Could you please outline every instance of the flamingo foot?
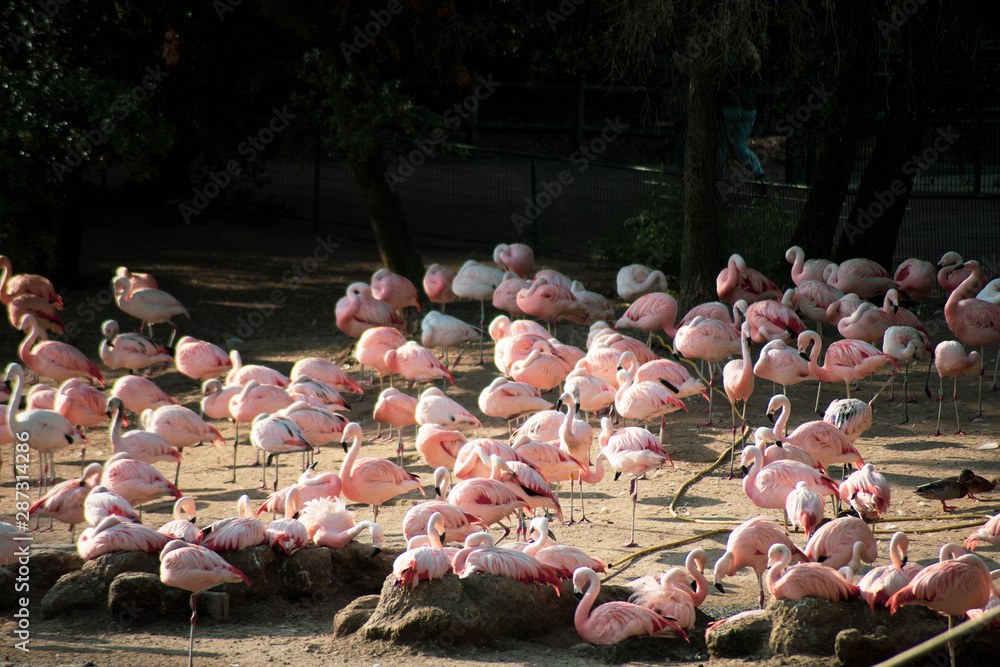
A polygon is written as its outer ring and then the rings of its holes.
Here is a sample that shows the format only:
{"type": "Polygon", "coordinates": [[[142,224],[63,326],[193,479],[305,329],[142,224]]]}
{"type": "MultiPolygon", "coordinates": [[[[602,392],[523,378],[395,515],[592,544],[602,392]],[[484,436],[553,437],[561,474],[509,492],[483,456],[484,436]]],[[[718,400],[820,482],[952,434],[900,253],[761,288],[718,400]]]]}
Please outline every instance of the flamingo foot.
{"type": "Polygon", "coordinates": [[[891,397],[891,396],[883,401],[885,402],[883,403],[891,403],[895,402],[895,401],[894,397],[891,397]]]}
{"type": "Polygon", "coordinates": [[[969,415],[969,419],[974,421],[978,421],[983,420],[984,416],[981,411],[980,413],[969,415]]]}
{"type": "Polygon", "coordinates": [[[937,433],[931,434],[931,437],[939,437],[943,435],[940,431],[935,432],[937,433]]]}
{"type": "Polygon", "coordinates": [[[960,429],[953,434],[955,435],[966,435],[966,432],[960,429]]]}
{"type": "Polygon", "coordinates": [[[710,419],[708,422],[704,423],[697,424],[698,427],[709,427],[713,426],[713,423],[710,419]]]}
{"type": "Polygon", "coordinates": [[[990,393],[995,391],[998,389],[998,385],[995,383],[983,389],[984,392],[990,393]]]}
{"type": "Polygon", "coordinates": [[[623,547],[628,548],[633,548],[638,546],[636,542],[634,541],[629,541],[631,542],[623,543],[622,545],[623,547]]]}

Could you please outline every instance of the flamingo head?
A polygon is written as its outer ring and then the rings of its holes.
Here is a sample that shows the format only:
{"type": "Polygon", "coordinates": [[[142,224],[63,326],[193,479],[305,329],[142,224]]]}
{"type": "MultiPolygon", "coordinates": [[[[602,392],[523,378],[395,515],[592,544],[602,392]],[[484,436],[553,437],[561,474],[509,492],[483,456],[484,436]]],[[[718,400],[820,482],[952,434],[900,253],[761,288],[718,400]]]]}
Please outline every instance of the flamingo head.
{"type": "Polygon", "coordinates": [[[963,264],[963,258],[956,252],[950,251],[943,254],[937,265],[938,267],[951,266],[955,266],[963,264]]]}
{"type": "Polygon", "coordinates": [[[787,262],[794,263],[799,255],[804,256],[804,251],[801,247],[797,246],[792,246],[786,250],[785,257],[787,262]]]}
{"type": "Polygon", "coordinates": [[[15,363],[10,363],[6,368],[4,381],[8,382],[15,378],[23,378],[23,368],[19,364],[15,363]]]}
{"type": "Polygon", "coordinates": [[[346,453],[349,449],[347,442],[350,439],[357,439],[362,437],[362,428],[357,422],[349,422],[342,433],[341,442],[346,453]]]}
{"type": "Polygon", "coordinates": [[[102,322],[102,334],[108,339],[112,339],[120,333],[120,327],[116,320],[109,319],[102,322]]]}

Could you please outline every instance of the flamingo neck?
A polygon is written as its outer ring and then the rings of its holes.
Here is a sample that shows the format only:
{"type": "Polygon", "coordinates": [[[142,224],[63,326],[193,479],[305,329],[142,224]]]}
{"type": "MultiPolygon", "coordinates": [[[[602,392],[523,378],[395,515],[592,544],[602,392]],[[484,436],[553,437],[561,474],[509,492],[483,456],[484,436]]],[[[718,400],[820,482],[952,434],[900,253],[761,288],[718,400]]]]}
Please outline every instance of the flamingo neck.
{"type": "Polygon", "coordinates": [[[749,382],[753,372],[753,362],[747,337],[741,334],[742,368],[741,367],[740,380],[743,382],[749,382]]]}
{"type": "Polygon", "coordinates": [[[693,557],[689,554],[686,564],[686,568],[695,581],[696,588],[692,597],[694,603],[697,608],[707,597],[708,593],[708,586],[707,581],[702,571],[698,566],[697,559],[693,557]]]}
{"type": "Polygon", "coordinates": [[[849,566],[852,572],[858,572],[860,569],[861,559],[861,555],[864,548],[864,543],[860,541],[855,541],[852,547],[852,556],[849,562],[849,566]]]}
{"type": "Polygon", "coordinates": [[[523,549],[524,553],[533,556],[544,547],[548,537],[546,533],[540,530],[538,532],[538,536],[523,549]]]}
{"type": "Polygon", "coordinates": [[[831,382],[836,380],[824,367],[819,365],[819,357],[822,345],[822,340],[817,336],[808,338],[812,341],[812,348],[810,352],[808,368],[813,375],[823,382],[831,382]]]}
{"type": "Polygon", "coordinates": [[[31,324],[28,328],[28,332],[18,348],[19,355],[26,365],[29,360],[34,358],[33,348],[39,338],[39,333],[37,324],[31,324]]]}
{"type": "Polygon", "coordinates": [[[595,470],[586,469],[586,472],[582,473],[580,478],[581,482],[585,481],[588,483],[595,484],[600,482],[604,477],[605,473],[604,462],[607,458],[605,453],[602,450],[594,460],[595,470]]]}
{"type": "MultiPolygon", "coordinates": [[[[124,415],[123,414],[124,410],[120,406],[115,412],[110,432],[110,439],[112,446],[113,452],[120,451],[121,437],[121,429],[124,415]]],[[[175,518],[180,518],[178,510],[180,508],[175,508],[175,518]]]]}
{"type": "Polygon", "coordinates": [[[790,550],[786,548],[780,550],[780,560],[774,565],[768,568],[766,576],[768,588],[770,591],[781,577],[790,560],[790,550]]]}
{"type": "Polygon", "coordinates": [[[735,556],[733,552],[727,550],[715,564],[713,571],[713,576],[716,586],[718,587],[723,578],[729,575],[732,564],[735,556]]]}
{"type": "Polygon", "coordinates": [[[753,457],[753,462],[749,471],[743,480],[743,487],[746,494],[752,502],[760,498],[756,486],[756,478],[762,466],[762,462],[763,456],[760,449],[755,446],[750,446],[750,453],[753,457]]]}
{"type": "Polygon", "coordinates": [[[633,383],[633,378],[632,374],[625,371],[627,378],[622,382],[620,384],[615,396],[615,402],[616,404],[623,400],[626,393],[633,383]]]}
{"type": "Polygon", "coordinates": [[[787,424],[790,418],[790,402],[780,402],[780,409],[778,417],[775,421],[774,427],[771,429],[777,440],[780,437],[784,435],[787,424]]]}
{"type": "Polygon", "coordinates": [[[18,410],[20,403],[23,387],[23,376],[20,374],[15,374],[14,381],[14,385],[6,407],[6,418],[9,429],[14,433],[14,424],[19,423],[18,416],[18,410]]]}
{"type": "Polygon", "coordinates": [[[354,437],[352,446],[343,460],[340,475],[342,482],[346,483],[350,483],[353,466],[361,449],[362,441],[362,436],[359,434],[354,437]]]}
{"type": "Polygon", "coordinates": [[[804,251],[798,249],[793,250],[794,258],[791,274],[794,283],[798,283],[802,276],[804,264],[804,251]]]}
{"type": "Polygon", "coordinates": [[[894,536],[890,543],[890,558],[892,565],[895,569],[902,569],[904,556],[900,541],[894,536]]]}
{"type": "Polygon", "coordinates": [[[584,626],[588,621],[593,604],[596,599],[600,589],[600,583],[596,574],[592,572],[587,574],[586,581],[587,585],[586,590],[582,598],[578,604],[574,616],[574,624],[578,627],[584,626]]]}
{"type": "Polygon", "coordinates": [[[8,291],[9,285],[9,281],[12,271],[12,266],[8,257],[4,256],[0,261],[0,286],[0,301],[5,305],[9,305],[13,298],[13,294],[8,291]]]}

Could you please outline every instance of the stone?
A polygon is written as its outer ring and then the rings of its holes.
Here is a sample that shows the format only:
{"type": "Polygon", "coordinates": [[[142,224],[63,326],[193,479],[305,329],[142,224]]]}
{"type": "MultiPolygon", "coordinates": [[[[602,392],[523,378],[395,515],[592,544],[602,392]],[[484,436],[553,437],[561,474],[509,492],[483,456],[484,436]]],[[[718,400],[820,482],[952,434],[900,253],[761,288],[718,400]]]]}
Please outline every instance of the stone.
{"type": "Polygon", "coordinates": [[[90,561],[85,561],[82,567],[83,570],[94,574],[106,584],[110,584],[117,576],[125,572],[142,572],[159,575],[159,554],[149,554],[138,551],[127,551],[104,554],[90,561]]]}
{"type": "Polygon", "coordinates": [[[276,555],[266,544],[238,551],[229,551],[219,552],[220,556],[243,572],[250,582],[249,588],[242,582],[235,584],[225,584],[225,590],[230,593],[232,603],[237,604],[251,598],[268,598],[273,592],[270,588],[278,583],[276,555]]]}
{"type": "Polygon", "coordinates": [[[136,624],[156,620],[161,617],[162,597],[163,591],[167,588],[159,579],[158,575],[141,572],[124,572],[115,577],[108,590],[108,606],[114,621],[126,628],[136,624]]]}
{"type": "Polygon", "coordinates": [[[72,571],[80,570],[85,562],[77,552],[45,548],[33,548],[31,551],[30,562],[33,590],[41,590],[49,588],[63,575],[72,571]]]}
{"type": "Polygon", "coordinates": [[[353,598],[363,595],[378,594],[382,591],[384,582],[391,574],[394,560],[402,552],[398,550],[384,550],[377,552],[370,544],[354,541],[342,548],[323,547],[329,551],[331,560],[331,595],[335,597],[342,595],[353,598]]]}
{"type": "Polygon", "coordinates": [[[303,548],[288,556],[280,553],[276,553],[276,564],[283,596],[288,600],[293,602],[319,594],[326,595],[325,591],[331,583],[331,557],[328,548],[303,548]]]}
{"type": "Polygon", "coordinates": [[[772,629],[772,620],[767,610],[750,610],[735,615],[718,623],[705,634],[709,653],[713,658],[743,658],[764,653],[770,653],[768,642],[772,629]]]}
{"type": "Polygon", "coordinates": [[[333,625],[333,635],[335,639],[345,637],[355,633],[367,622],[378,605],[380,597],[376,594],[359,597],[335,614],[333,625]]]}
{"type": "Polygon", "coordinates": [[[43,617],[52,617],[73,609],[87,609],[101,607],[105,604],[105,592],[107,587],[105,581],[93,570],[82,569],[64,574],[49,590],[42,599],[41,608],[43,617]]]}

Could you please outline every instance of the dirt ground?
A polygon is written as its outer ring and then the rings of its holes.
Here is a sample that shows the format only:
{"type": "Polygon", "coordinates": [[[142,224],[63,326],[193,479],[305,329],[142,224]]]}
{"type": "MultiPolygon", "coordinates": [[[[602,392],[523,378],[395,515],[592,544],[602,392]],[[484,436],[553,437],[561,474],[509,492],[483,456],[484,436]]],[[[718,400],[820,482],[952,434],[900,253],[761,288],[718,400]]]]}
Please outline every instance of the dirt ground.
{"type": "MultiPolygon", "coordinates": [[[[188,306],[192,318],[180,320],[181,332],[240,349],[245,363],[264,363],[287,373],[296,359],[312,355],[334,359],[356,374],[350,339],[335,328],[333,307],[349,282],[367,279],[381,264],[375,247],[306,227],[268,228],[216,221],[200,227],[160,227],[138,214],[116,214],[86,231],[81,268],[86,280],[63,291],[66,324],[82,332],[71,340],[96,361],[100,322],[117,317],[126,331],[138,323],[118,310],[104,291],[116,266],[155,273],[161,285],[188,306]]],[[[937,402],[923,396],[924,369],[911,374],[915,402],[909,405],[910,421],[904,425],[902,400],[875,403],[874,427],[858,441],[859,450],[893,483],[892,509],[879,529],[880,564],[887,562],[888,536],[895,530],[946,530],[911,536],[910,560],[931,563],[944,541],[960,542],[973,529],[969,526],[998,511],[998,492],[983,494],[980,502],[959,499],[957,516],[943,516],[939,504],[916,497],[913,487],[968,467],[991,479],[1000,474],[996,451],[998,395],[984,394],[984,420],[969,421],[976,407],[976,378],[963,378],[958,385],[964,435],[954,437],[954,413],[948,400],[941,425],[946,436],[934,437],[937,402]]],[[[533,642],[500,641],[486,648],[436,645],[404,646],[331,638],[332,615],[348,601],[340,599],[321,606],[293,605],[278,599],[261,608],[234,608],[229,624],[199,623],[195,657],[198,665],[307,665],[318,661],[355,665],[474,665],[498,663],[551,666],[604,663],[600,657],[571,634],[533,642]]],[[[761,512],[744,497],[738,480],[726,480],[716,471],[688,489],[673,517],[668,509],[679,486],[717,459],[730,443],[729,407],[723,394],[716,394],[713,427],[697,426],[706,419],[704,400],[689,401],[690,412],[670,414],[665,441],[677,467],[659,471],[641,485],[635,532],[641,550],[736,524],[761,512]]],[[[41,665],[74,664],[147,667],[183,664],[188,634],[187,618],[169,618],[138,629],[93,612],[43,620],[38,611],[41,594],[32,598],[31,651],[26,655],[4,641],[0,663],[41,665]]],[[[620,583],[682,563],[689,548],[706,548],[710,567],[725,549],[725,532],[682,547],[659,550],[619,565],[639,549],[626,547],[631,509],[625,478],[615,482],[610,475],[585,491],[589,523],[553,527],[559,541],[580,546],[610,564],[608,581],[620,583]]],[[[179,488],[197,499],[199,525],[234,514],[238,496],[247,492],[256,504],[265,497],[249,446],[240,446],[237,484],[229,484],[231,449],[205,445],[185,450],[179,488]]],[[[485,427],[480,435],[507,438],[507,424],[478,414],[477,395],[497,374],[488,343],[485,366],[478,365],[478,351],[469,348],[455,374],[457,386],[447,392],[482,418],[485,427]]],[[[748,569],[727,580],[726,595],[713,591],[701,608],[711,617],[721,618],[756,605],[756,579],[748,569]]],[[[539,267],[553,267],[584,281],[591,290],[613,295],[616,267],[537,258],[539,267]]],[[[381,509],[388,547],[402,548],[401,515],[423,497],[412,491],[381,509]]],[[[181,403],[197,409],[200,392],[197,383],[172,370],[154,372],[153,379],[181,403]]],[[[792,388],[792,426],[812,418],[814,382],[792,388]]],[[[423,259],[457,269],[469,256],[487,262],[487,252],[442,252],[423,247],[423,259]]],[[[772,386],[758,380],[747,413],[751,426],[766,424],[763,413],[772,386]]],[[[370,439],[376,430],[370,414],[378,392],[376,386],[350,412],[370,439]]],[[[412,428],[406,430],[406,467],[430,484],[431,471],[414,452],[412,428]]],[[[92,431],[86,461],[103,461],[111,451],[106,429],[92,431]]],[[[923,304],[936,343],[948,336],[939,302],[923,304]]],[[[160,501],[144,507],[144,523],[156,527],[169,520],[172,502],[160,501]]],[[[68,531],[37,532],[33,546],[72,548],[68,531]]],[[[320,470],[338,470],[344,454],[339,446],[326,446],[317,456],[320,470]]],[[[79,453],[58,455],[57,472],[60,480],[79,474],[79,453]]],[[[5,363],[15,360],[20,335],[6,327],[0,338],[5,363]]],[[[2,518],[11,520],[13,489],[7,467],[2,478],[2,518]]],[[[584,346],[585,329],[569,323],[558,330],[563,341],[584,346]]],[[[449,305],[447,312],[473,322],[478,320],[478,303],[449,305]]],[[[394,444],[366,442],[364,456],[393,457],[394,444]]],[[[836,664],[835,659],[774,659],[771,664],[836,664]]],[[[995,549],[987,545],[978,550],[991,569],[1000,567],[995,549]]],[[[282,482],[291,482],[298,469],[290,456],[283,465],[282,482]]],[[[822,404],[842,395],[843,387],[827,387],[822,404]]],[[[2,634],[9,638],[14,627],[10,611],[3,618],[2,634]]],[[[109,388],[120,373],[101,367],[109,388]]],[[[235,435],[231,424],[215,423],[229,440],[235,435]]],[[[370,508],[354,507],[358,519],[370,518],[370,508]]],[[[937,378],[930,381],[936,398],[937,378]]]]}

